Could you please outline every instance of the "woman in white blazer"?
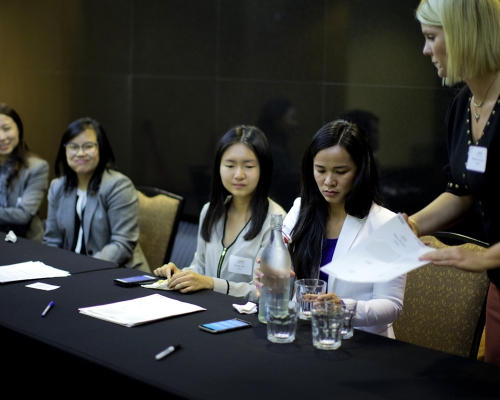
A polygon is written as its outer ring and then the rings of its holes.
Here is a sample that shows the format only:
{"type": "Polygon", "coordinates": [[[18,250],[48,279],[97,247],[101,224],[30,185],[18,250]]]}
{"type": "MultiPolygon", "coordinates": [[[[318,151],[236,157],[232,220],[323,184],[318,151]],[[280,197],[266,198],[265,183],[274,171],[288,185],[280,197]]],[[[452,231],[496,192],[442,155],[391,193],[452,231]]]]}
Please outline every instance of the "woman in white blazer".
{"type": "MultiPolygon", "coordinates": [[[[326,275],[319,269],[333,259],[342,255],[363,238],[394,216],[393,212],[381,207],[382,200],[379,189],[378,174],[368,137],[356,124],[343,120],[335,120],[321,128],[315,135],[305,152],[302,162],[302,181],[301,198],[296,199],[284,222],[283,232],[287,240],[296,279],[317,278],[328,280],[327,298],[332,298],[337,302],[347,303],[357,300],[357,307],[354,323],[355,328],[394,338],[392,324],[402,312],[406,276],[402,275],[388,282],[382,283],[357,283],[345,281],[326,275]]],[[[256,268],[256,285],[261,287],[260,280],[262,272],[256,268]]]]}
{"type": "Polygon", "coordinates": [[[103,127],[96,121],[90,118],[81,118],[71,123],[63,135],[56,161],[56,173],[58,177],[51,182],[48,198],[48,214],[44,239],[44,244],[69,250],[129,267],[149,271],[149,266],[138,244],[139,234],[139,227],[138,223],[139,207],[137,192],[131,180],[114,169],[114,156],[103,127]]]}

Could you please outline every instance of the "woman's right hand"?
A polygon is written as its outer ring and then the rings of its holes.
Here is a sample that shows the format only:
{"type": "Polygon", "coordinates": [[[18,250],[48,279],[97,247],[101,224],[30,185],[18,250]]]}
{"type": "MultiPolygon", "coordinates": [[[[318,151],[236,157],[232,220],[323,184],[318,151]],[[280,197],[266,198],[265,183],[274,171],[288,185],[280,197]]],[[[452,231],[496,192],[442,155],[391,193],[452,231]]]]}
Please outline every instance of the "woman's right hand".
{"type": "MultiPolygon", "coordinates": [[[[264,275],[260,269],[261,268],[255,268],[254,271],[255,278],[254,278],[253,282],[257,288],[257,289],[261,289],[264,285],[261,281],[264,276],[264,275]]],[[[256,261],[259,263],[260,261],[261,260],[256,261]]]]}
{"type": "Polygon", "coordinates": [[[154,270],[153,273],[157,276],[161,277],[165,277],[168,279],[170,279],[172,275],[173,275],[181,271],[174,263],[170,262],[169,263],[164,265],[161,267],[154,270]]]}
{"type": "MultiPolygon", "coordinates": [[[[264,274],[258,267],[254,268],[254,273],[255,277],[253,281],[253,282],[257,289],[257,295],[260,295],[260,289],[264,287],[264,283],[263,285],[262,280],[263,279],[265,275],[264,274]]],[[[295,274],[293,270],[290,271],[290,276],[291,278],[295,277],[295,274]]],[[[260,264],[260,259],[257,259],[257,263],[260,264]]]]}
{"type": "Polygon", "coordinates": [[[316,299],[314,299],[318,302],[323,301],[332,301],[337,304],[342,304],[342,302],[340,298],[334,293],[327,293],[329,294],[313,295],[311,296],[316,296],[316,299]]]}

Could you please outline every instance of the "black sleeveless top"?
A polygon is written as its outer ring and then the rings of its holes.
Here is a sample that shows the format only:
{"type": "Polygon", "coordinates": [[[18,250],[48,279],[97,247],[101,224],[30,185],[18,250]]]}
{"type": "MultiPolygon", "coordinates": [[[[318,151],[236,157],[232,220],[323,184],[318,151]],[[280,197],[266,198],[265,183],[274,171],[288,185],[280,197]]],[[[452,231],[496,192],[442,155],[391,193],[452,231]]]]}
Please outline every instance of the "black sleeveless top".
{"type": "MultiPolygon", "coordinates": [[[[500,181],[500,98],[496,103],[485,127],[484,133],[476,143],[472,143],[472,132],[471,125],[474,111],[470,109],[470,100],[473,94],[466,85],[451,101],[446,117],[447,133],[447,144],[449,163],[444,170],[448,180],[447,192],[457,195],[474,195],[476,208],[479,212],[488,242],[493,245],[500,241],[500,192],[497,185],[500,181]],[[487,154],[486,169],[484,173],[467,170],[466,165],[469,147],[475,145],[487,148],[487,154]]],[[[489,278],[500,289],[500,268],[488,271],[489,278]]]]}

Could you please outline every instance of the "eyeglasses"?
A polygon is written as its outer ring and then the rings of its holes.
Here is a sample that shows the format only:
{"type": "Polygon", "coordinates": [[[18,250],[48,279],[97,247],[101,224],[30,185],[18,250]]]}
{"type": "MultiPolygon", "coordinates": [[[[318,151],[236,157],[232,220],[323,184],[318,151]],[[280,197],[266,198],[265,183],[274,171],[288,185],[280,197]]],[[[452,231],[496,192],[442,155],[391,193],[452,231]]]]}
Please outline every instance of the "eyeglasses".
{"type": "Polygon", "coordinates": [[[75,155],[82,149],[84,153],[90,155],[94,154],[98,146],[98,143],[92,142],[86,142],[81,145],[81,146],[75,143],[69,143],[63,144],[66,149],[66,153],[69,155],[75,155]]]}

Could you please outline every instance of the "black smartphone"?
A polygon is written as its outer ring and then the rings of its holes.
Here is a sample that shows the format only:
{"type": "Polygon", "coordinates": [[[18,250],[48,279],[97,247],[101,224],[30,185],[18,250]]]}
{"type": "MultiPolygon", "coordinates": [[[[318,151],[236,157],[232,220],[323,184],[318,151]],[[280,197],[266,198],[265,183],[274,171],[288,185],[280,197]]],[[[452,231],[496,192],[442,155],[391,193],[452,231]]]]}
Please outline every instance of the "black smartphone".
{"type": "Polygon", "coordinates": [[[250,327],[253,325],[250,322],[236,318],[225,320],[210,323],[206,323],[198,326],[199,328],[205,331],[212,333],[220,333],[250,327]]]}
{"type": "Polygon", "coordinates": [[[151,283],[157,281],[159,278],[155,276],[149,275],[139,275],[141,276],[137,276],[122,278],[118,278],[114,279],[114,282],[119,285],[128,287],[137,286],[144,284],[151,283]]]}

